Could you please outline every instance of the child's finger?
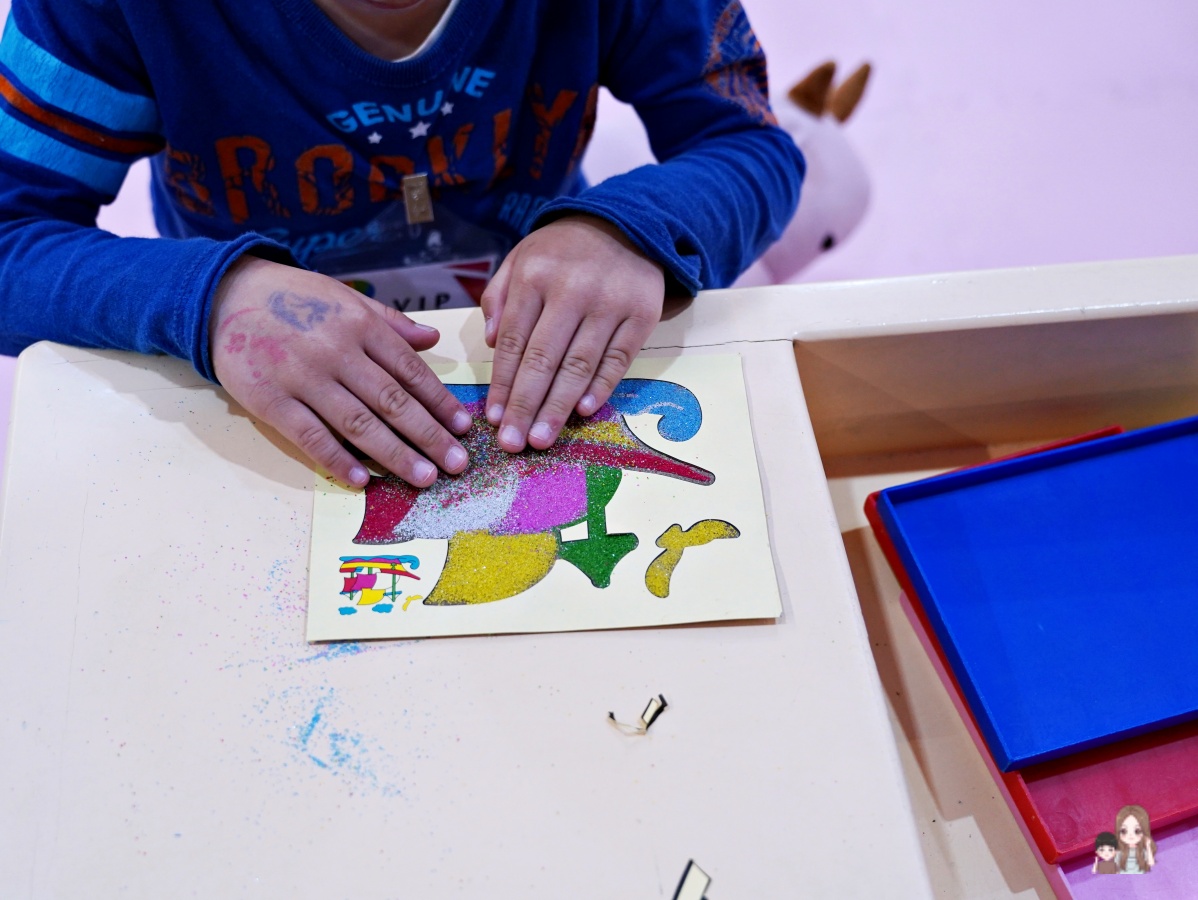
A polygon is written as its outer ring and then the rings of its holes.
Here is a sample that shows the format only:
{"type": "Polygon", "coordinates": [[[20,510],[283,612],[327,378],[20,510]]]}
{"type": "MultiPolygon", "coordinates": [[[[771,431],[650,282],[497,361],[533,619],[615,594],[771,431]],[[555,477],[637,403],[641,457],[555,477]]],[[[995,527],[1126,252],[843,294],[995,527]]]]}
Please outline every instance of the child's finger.
{"type": "Polygon", "coordinates": [[[525,355],[529,340],[543,309],[542,301],[538,293],[526,284],[516,284],[509,292],[496,337],[491,382],[486,399],[486,417],[492,425],[499,426],[504,417],[511,390],[525,355]]]}
{"type": "Polygon", "coordinates": [[[604,353],[613,335],[614,322],[590,318],[583,321],[563,357],[548,393],[528,432],[528,444],[538,449],[548,449],[557,438],[584,391],[589,388],[596,374],[604,353]]]}
{"type": "Polygon", "coordinates": [[[510,391],[497,437],[500,448],[510,452],[517,452],[524,448],[533,419],[542,406],[580,324],[578,315],[570,308],[555,307],[546,310],[538,320],[529,339],[510,391]]]}
{"type": "Polygon", "coordinates": [[[329,429],[305,404],[294,398],[281,393],[277,399],[268,402],[266,412],[261,416],[286,439],[296,446],[318,466],[345,483],[363,487],[369,479],[369,471],[336,438],[329,429]]]}
{"type": "Polygon", "coordinates": [[[502,317],[516,253],[512,252],[504,259],[496,273],[491,279],[483,293],[480,302],[484,317],[484,337],[486,345],[494,349],[499,323],[502,317]]]}
{"type": "Polygon", "coordinates": [[[326,382],[303,399],[309,407],[348,440],[381,466],[416,487],[428,487],[437,477],[437,467],[399,439],[395,432],[346,388],[335,382],[326,382]]]}
{"type": "Polygon", "coordinates": [[[418,351],[429,349],[439,341],[440,334],[436,328],[416,322],[400,311],[367,297],[361,297],[370,308],[382,317],[389,327],[414,349],[418,351]]]}
{"type": "Polygon", "coordinates": [[[575,406],[576,411],[583,416],[591,415],[608,400],[644,345],[655,324],[647,320],[631,317],[622,322],[611,337],[605,349],[594,378],[575,406]]]}
{"type": "MultiPolygon", "coordinates": [[[[409,392],[386,371],[368,360],[363,360],[362,364],[343,374],[342,379],[344,386],[384,422],[422,451],[427,458],[447,472],[456,474],[466,467],[468,456],[465,450],[433,416],[413,393],[409,392]]],[[[388,442],[387,449],[394,454],[396,448],[388,442]]],[[[362,443],[354,439],[355,444],[365,451],[362,443]]],[[[378,460],[382,465],[391,466],[384,460],[378,460]]]]}
{"type": "Polygon", "coordinates": [[[464,434],[470,427],[473,421],[463,406],[436,376],[422,359],[404,342],[385,332],[375,332],[366,334],[365,347],[366,354],[427,409],[438,422],[455,434],[464,434]]]}

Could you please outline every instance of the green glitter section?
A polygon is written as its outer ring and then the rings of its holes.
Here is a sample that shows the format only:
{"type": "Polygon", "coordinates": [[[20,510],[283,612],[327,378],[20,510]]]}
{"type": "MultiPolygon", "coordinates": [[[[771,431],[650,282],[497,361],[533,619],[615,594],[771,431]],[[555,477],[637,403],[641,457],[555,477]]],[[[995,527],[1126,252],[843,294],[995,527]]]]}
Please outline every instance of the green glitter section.
{"type": "Polygon", "coordinates": [[[621,482],[623,473],[621,469],[603,466],[587,466],[586,473],[587,511],[584,521],[587,525],[588,535],[584,540],[562,542],[560,529],[553,530],[558,546],[558,556],[576,567],[589,578],[595,588],[605,588],[610,585],[612,572],[618,563],[638,546],[640,540],[632,533],[608,535],[605,509],[621,482]]]}

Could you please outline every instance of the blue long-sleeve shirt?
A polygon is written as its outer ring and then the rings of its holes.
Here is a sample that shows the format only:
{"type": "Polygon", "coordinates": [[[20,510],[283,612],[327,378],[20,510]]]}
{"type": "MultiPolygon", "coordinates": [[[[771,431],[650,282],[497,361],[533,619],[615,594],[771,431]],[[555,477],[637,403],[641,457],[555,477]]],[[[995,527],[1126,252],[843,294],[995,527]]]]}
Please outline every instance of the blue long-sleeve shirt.
{"type": "Polygon", "coordinates": [[[391,63],[370,55],[345,36],[311,0],[203,0],[190,4],[154,0],[15,0],[0,46],[0,351],[13,354],[37,339],[169,354],[188,359],[209,379],[208,321],[213,292],[225,270],[245,252],[313,265],[379,239],[384,212],[402,198],[402,176],[427,172],[439,210],[508,246],[533,228],[561,215],[582,211],[612,221],[687,291],[727,285],[777,236],[794,212],[804,168],[802,157],[769,112],[762,53],[737,0],[458,0],[436,41],[413,58],[391,63]],[[659,163],[586,186],[577,169],[593,125],[599,84],[638,109],[659,163]],[[115,196],[132,161],[151,155],[157,239],[119,238],[95,228],[96,211],[115,196]]]}

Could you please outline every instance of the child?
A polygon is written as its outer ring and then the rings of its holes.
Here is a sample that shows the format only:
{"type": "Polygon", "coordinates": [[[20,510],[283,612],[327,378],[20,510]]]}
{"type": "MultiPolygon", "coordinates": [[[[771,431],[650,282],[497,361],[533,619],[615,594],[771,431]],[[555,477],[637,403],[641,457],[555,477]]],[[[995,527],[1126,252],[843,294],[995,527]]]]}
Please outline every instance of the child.
{"type": "Polygon", "coordinates": [[[1116,824],[1118,839],[1118,852],[1116,860],[1118,874],[1146,874],[1155,866],[1156,845],[1152,838],[1148,814],[1144,808],[1138,805],[1129,805],[1120,809],[1116,817],[1116,824]]]}
{"type": "Polygon", "coordinates": [[[363,485],[368,473],[333,435],[338,431],[376,461],[418,487],[467,467],[466,452],[457,440],[470,418],[416,354],[437,342],[437,332],[309,267],[344,274],[346,257],[367,247],[399,266],[431,257],[486,269],[512,246],[480,298],[495,362],[487,413],[505,450],[551,446],[571,410],[587,416],[605,401],[660,317],[664,295],[726,285],[781,232],[796,203],[804,162],[768,110],[763,56],[737,0],[206,0],[193,4],[141,0],[15,0],[0,52],[0,351],[13,352],[38,339],[180,355],[340,479],[363,485]],[[660,162],[588,188],[577,169],[591,131],[599,84],[637,106],[660,162]],[[94,228],[96,210],[114,196],[131,162],[153,155],[153,199],[161,240],[119,239],[94,228]],[[435,225],[396,225],[406,176],[427,173],[435,225]]]}
{"type": "Polygon", "coordinates": [[[1097,837],[1095,847],[1096,858],[1092,867],[1092,873],[1101,874],[1118,874],[1118,866],[1114,859],[1119,845],[1114,834],[1110,832],[1102,832],[1097,837]]]}

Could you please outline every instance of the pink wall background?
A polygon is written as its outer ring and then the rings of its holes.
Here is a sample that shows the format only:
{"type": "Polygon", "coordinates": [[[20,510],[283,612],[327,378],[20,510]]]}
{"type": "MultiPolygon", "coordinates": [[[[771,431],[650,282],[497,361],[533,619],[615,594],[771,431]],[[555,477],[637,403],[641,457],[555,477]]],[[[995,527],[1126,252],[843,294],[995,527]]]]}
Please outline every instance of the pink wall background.
{"type": "MultiPolygon", "coordinates": [[[[1198,252],[1198,55],[1193,48],[1198,29],[1198,5],[1191,0],[1157,0],[1135,5],[1109,0],[1015,0],[1002,4],[940,0],[842,0],[822,6],[785,0],[742,0],[769,55],[772,81],[783,89],[824,59],[836,59],[845,73],[865,59],[874,63],[875,77],[847,131],[874,178],[872,206],[855,236],[800,275],[800,281],[872,278],[971,269],[1111,259],[1198,252]]],[[[636,116],[607,97],[601,105],[598,129],[586,164],[593,179],[650,157],[636,116]]],[[[150,234],[145,165],[134,169],[118,202],[101,216],[101,225],[119,233],[150,234]]],[[[0,425],[7,422],[13,361],[0,357],[0,425]]]]}
{"type": "MultiPolygon", "coordinates": [[[[820,62],[834,58],[845,75],[866,59],[875,65],[874,77],[860,108],[845,128],[873,177],[873,203],[860,229],[848,242],[801,274],[799,281],[871,278],[960,270],[1191,253],[1198,251],[1198,59],[1192,45],[1198,33],[1198,6],[1188,0],[1156,0],[1135,6],[1113,0],[1018,0],[1001,4],[940,0],[842,0],[822,6],[785,0],[742,0],[767,51],[774,93],[786,88],[820,62]]],[[[603,107],[591,157],[591,172],[603,171],[604,156],[624,155],[620,142],[642,140],[633,116],[603,107]]]]}

